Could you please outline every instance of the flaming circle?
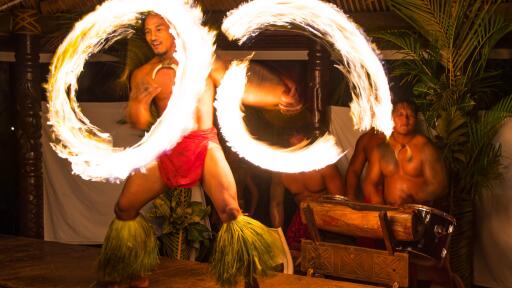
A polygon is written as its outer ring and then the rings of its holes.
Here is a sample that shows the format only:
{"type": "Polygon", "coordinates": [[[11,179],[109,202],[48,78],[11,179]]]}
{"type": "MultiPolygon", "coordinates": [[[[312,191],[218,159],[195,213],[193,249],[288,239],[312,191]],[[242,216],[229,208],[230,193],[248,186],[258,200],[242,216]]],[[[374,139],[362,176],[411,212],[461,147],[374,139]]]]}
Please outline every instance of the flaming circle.
{"type": "MultiPolygon", "coordinates": [[[[242,43],[267,28],[291,29],[305,33],[324,43],[328,47],[332,47],[331,52],[341,64],[337,66],[351,81],[353,98],[351,110],[355,128],[364,130],[374,127],[389,136],[392,131],[391,104],[389,86],[382,66],[376,54],[364,36],[348,18],[336,6],[317,0],[254,0],[229,12],[222,26],[223,32],[231,39],[237,39],[242,43]]],[[[240,110],[240,102],[232,99],[241,100],[241,95],[245,81],[245,63],[233,64],[227,73],[217,94],[216,107],[221,131],[232,149],[248,160],[266,169],[292,173],[297,172],[318,169],[334,162],[343,155],[336,145],[332,135],[326,135],[307,148],[276,149],[254,139],[249,135],[242,120],[243,114],[240,110]],[[228,77],[234,79],[228,81],[228,77]],[[237,96],[233,95],[236,90],[237,96]]]]}
{"type": "Polygon", "coordinates": [[[198,8],[191,7],[180,1],[150,0],[112,0],[104,3],[93,12],[77,23],[56,52],[51,64],[49,80],[47,87],[49,104],[49,123],[58,142],[51,144],[60,157],[67,158],[72,164],[73,172],[85,179],[118,181],[125,178],[135,169],[140,169],[155,159],[161,152],[174,146],[182,136],[194,128],[194,115],[197,99],[205,86],[197,83],[204,83],[209,73],[213,60],[215,34],[201,26],[202,14],[198,8]],[[77,79],[88,57],[122,37],[126,37],[133,33],[130,24],[135,24],[141,12],[154,11],[172,23],[170,32],[175,36],[176,44],[175,57],[179,63],[172,94],[167,109],[140,142],[126,149],[113,147],[110,135],[93,126],[80,111],[76,99],[77,79]]]}
{"type": "Polygon", "coordinates": [[[263,168],[275,171],[294,173],[319,169],[338,160],[343,154],[337,146],[333,135],[325,135],[316,141],[311,145],[304,148],[305,142],[294,147],[285,149],[270,146],[262,142],[255,140],[249,133],[243,121],[243,115],[240,106],[246,82],[247,61],[237,62],[235,61],[227,71],[217,91],[217,98],[215,104],[217,111],[217,116],[222,133],[233,150],[251,162],[263,168]]]}

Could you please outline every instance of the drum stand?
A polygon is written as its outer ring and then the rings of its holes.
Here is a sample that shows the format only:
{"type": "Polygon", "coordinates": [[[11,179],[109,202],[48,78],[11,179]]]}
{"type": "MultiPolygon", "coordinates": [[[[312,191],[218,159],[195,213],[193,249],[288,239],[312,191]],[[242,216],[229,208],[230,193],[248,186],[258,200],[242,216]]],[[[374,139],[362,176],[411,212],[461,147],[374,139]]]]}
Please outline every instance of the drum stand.
{"type": "Polygon", "coordinates": [[[309,275],[316,274],[321,274],[355,280],[375,283],[395,287],[409,287],[409,257],[408,253],[396,251],[396,244],[389,222],[387,211],[379,211],[379,217],[380,225],[382,229],[386,250],[373,249],[335,243],[323,242],[315,222],[312,209],[307,204],[303,209],[309,232],[313,240],[302,240],[301,247],[301,270],[309,275]]]}

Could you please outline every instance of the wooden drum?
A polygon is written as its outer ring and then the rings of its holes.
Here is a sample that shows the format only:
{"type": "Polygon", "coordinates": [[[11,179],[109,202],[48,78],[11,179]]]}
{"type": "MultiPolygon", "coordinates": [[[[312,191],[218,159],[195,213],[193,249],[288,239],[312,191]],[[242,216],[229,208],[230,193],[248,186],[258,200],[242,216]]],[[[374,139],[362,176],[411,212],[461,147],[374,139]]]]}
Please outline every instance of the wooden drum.
{"type": "Polygon", "coordinates": [[[312,210],[316,227],[320,229],[345,235],[370,238],[383,239],[383,235],[379,218],[380,211],[387,211],[388,216],[391,228],[395,239],[399,241],[413,241],[418,239],[417,230],[414,226],[413,212],[409,209],[405,210],[397,207],[361,203],[348,200],[348,198],[340,196],[324,196],[317,201],[303,201],[301,204],[301,219],[303,223],[307,223],[304,213],[304,207],[309,206],[312,210]]]}

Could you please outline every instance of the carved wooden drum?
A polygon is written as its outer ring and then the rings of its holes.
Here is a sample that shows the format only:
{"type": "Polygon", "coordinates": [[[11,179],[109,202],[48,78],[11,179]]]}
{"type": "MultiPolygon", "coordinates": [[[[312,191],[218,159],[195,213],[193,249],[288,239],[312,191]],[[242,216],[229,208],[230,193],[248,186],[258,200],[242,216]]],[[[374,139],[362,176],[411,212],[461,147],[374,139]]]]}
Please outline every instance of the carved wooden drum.
{"type": "Polygon", "coordinates": [[[305,207],[310,207],[317,228],[328,231],[345,235],[383,239],[383,234],[379,217],[380,211],[386,211],[388,216],[390,229],[397,243],[397,249],[410,252],[428,261],[441,262],[446,255],[451,234],[455,226],[455,218],[439,210],[423,205],[408,204],[401,207],[396,207],[361,203],[348,200],[348,198],[340,196],[324,196],[316,201],[302,201],[301,206],[301,214],[302,222],[306,223],[304,212],[305,207]]]}

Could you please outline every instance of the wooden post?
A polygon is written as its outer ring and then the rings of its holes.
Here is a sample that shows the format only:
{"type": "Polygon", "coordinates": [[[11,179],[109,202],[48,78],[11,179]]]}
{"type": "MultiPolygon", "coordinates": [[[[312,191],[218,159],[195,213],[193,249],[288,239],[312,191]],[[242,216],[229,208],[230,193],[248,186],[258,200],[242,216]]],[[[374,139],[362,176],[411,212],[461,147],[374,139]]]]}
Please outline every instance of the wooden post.
{"type": "Polygon", "coordinates": [[[14,91],[16,99],[16,129],[19,172],[18,179],[18,235],[36,238],[43,238],[43,198],[41,136],[41,73],[39,63],[39,36],[41,29],[38,23],[38,11],[30,9],[21,9],[14,12],[14,22],[13,29],[15,41],[15,62],[14,91]]]}
{"type": "Polygon", "coordinates": [[[309,68],[308,83],[308,97],[311,102],[313,120],[315,136],[320,136],[326,132],[326,121],[327,117],[326,113],[325,94],[325,82],[327,79],[328,72],[326,68],[329,59],[328,55],[329,53],[322,47],[320,43],[316,42],[315,43],[308,53],[309,68]]]}

